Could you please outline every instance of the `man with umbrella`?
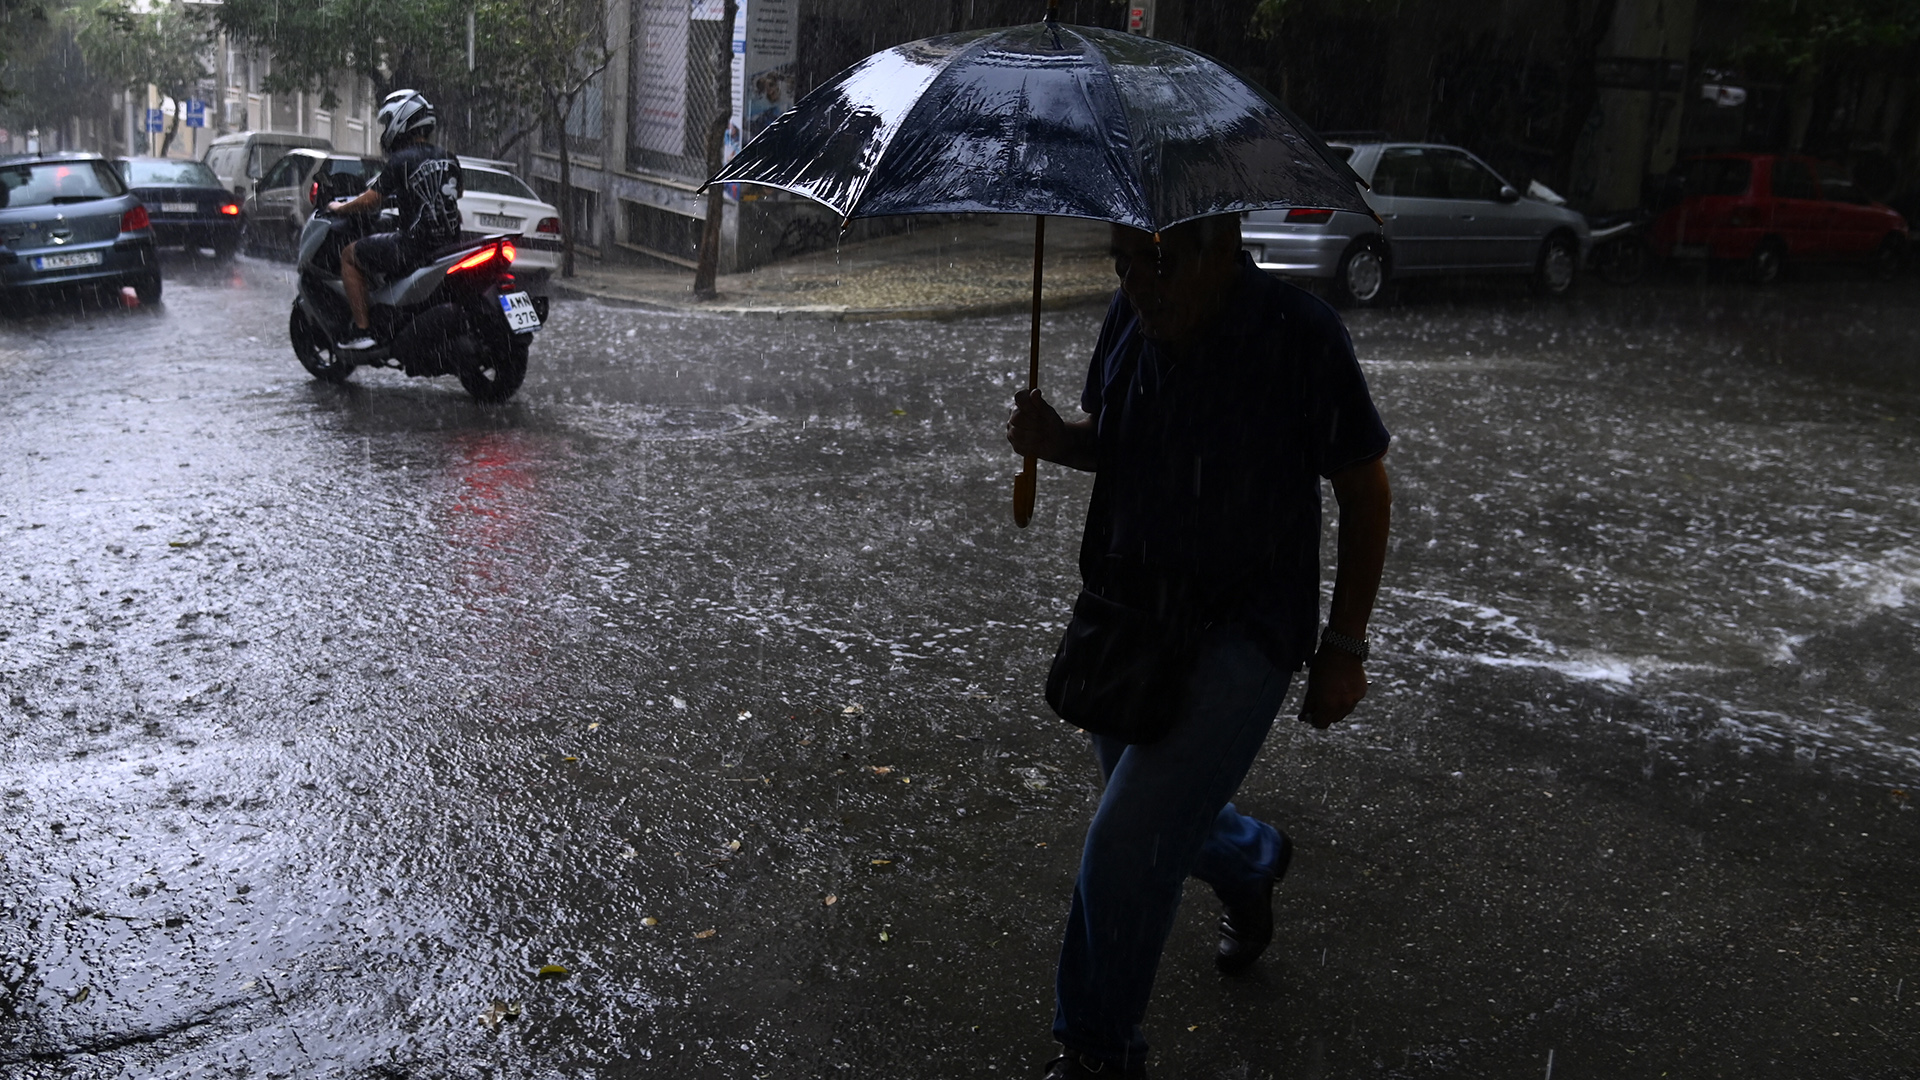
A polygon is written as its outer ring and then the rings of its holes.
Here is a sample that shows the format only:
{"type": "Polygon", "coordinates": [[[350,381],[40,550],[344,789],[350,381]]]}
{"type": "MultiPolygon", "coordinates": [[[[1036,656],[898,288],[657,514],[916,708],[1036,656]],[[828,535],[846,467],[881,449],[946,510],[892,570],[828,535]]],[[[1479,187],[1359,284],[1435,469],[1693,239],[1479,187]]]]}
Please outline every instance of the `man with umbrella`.
{"type": "Polygon", "coordinates": [[[1021,392],[1006,431],[1016,452],[1097,474],[1080,560],[1090,588],[1125,603],[1166,580],[1183,583],[1183,617],[1204,626],[1190,662],[1183,701],[1166,734],[1142,745],[1094,734],[1094,750],[1107,785],[1088,834],[1059,963],[1054,1032],[1069,1052],[1050,1065],[1049,1080],[1138,1071],[1147,1046],[1140,1026],[1161,952],[1189,873],[1209,883],[1225,905],[1215,964],[1228,975],[1247,971],[1272,937],[1271,895],[1292,854],[1289,840],[1271,826],[1239,813],[1231,802],[1282,704],[1294,670],[1310,664],[1301,718],[1322,729],[1348,715],[1365,693],[1365,631],[1384,560],[1391,498],[1383,460],[1388,441],[1340,320],[1324,303],[1259,271],[1240,251],[1238,216],[1223,214],[1152,234],[1115,225],[1112,248],[1121,282],[1095,349],[1079,420],[1065,422],[1037,390],[1021,392]],[[1321,476],[1330,479],[1339,504],[1338,569],[1330,616],[1317,645],[1321,476]]]}
{"type": "Polygon", "coordinates": [[[1014,520],[1026,526],[1035,503],[1035,457],[1097,473],[1081,559],[1086,584],[1067,643],[1099,639],[1081,626],[1083,611],[1153,611],[1117,625],[1152,643],[1160,621],[1179,629],[1166,650],[1093,649],[1140,663],[1097,663],[1048,688],[1050,704],[1092,732],[1107,788],[1090,830],[1060,962],[1054,1030],[1069,1052],[1049,1066],[1052,1080],[1139,1071],[1147,1048],[1140,1024],[1185,877],[1192,873],[1213,884],[1227,906],[1217,962],[1229,974],[1247,969],[1272,937],[1270,895],[1291,854],[1287,838],[1230,805],[1297,671],[1311,663],[1302,717],[1320,728],[1345,717],[1364,694],[1365,630],[1384,559],[1390,496],[1382,461],[1388,441],[1339,320],[1322,302],[1262,274],[1239,253],[1238,213],[1265,207],[1309,207],[1370,214],[1352,171],[1278,102],[1208,58],[1174,44],[1059,22],[1052,3],[1045,23],[925,39],[875,53],[818,87],[762,132],[708,183],[758,183],[816,199],[845,219],[890,214],[1017,213],[1037,216],[1029,378],[1007,435],[1027,461],[1014,486],[1014,520]],[[1045,215],[1113,221],[1115,266],[1122,279],[1093,358],[1080,420],[1065,422],[1037,392],[1045,215]],[[1331,478],[1340,508],[1339,567],[1326,633],[1318,641],[1320,477],[1331,478]],[[1121,685],[1147,668],[1155,672],[1156,695],[1095,694],[1160,730],[1113,732],[1098,707],[1082,721],[1085,687],[1121,685]]]}

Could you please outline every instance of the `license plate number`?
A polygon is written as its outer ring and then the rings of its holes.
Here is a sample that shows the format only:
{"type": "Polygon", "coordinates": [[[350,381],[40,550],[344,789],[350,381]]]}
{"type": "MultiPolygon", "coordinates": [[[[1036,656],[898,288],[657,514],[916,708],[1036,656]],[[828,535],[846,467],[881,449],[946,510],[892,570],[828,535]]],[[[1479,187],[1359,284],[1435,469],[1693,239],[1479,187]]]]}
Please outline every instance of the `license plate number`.
{"type": "Polygon", "coordinates": [[[490,228],[511,229],[516,229],[521,226],[523,219],[519,217],[493,214],[479,213],[476,217],[480,225],[490,228]]]}
{"type": "Polygon", "coordinates": [[[500,301],[511,330],[517,333],[540,329],[541,322],[530,295],[524,292],[515,292],[501,296],[500,301]]]}
{"type": "Polygon", "coordinates": [[[164,202],[159,205],[159,209],[165,213],[190,214],[197,212],[197,205],[193,203],[164,202]]]}
{"type": "Polygon", "coordinates": [[[37,271],[44,271],[96,265],[102,263],[102,255],[97,250],[65,254],[34,257],[32,264],[37,271]]]}

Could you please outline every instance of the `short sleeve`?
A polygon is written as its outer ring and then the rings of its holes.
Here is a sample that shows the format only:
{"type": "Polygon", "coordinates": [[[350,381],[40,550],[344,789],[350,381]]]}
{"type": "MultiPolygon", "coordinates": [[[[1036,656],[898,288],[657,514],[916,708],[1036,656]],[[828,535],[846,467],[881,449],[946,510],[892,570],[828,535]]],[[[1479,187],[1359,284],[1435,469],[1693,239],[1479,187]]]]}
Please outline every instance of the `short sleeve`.
{"type": "Polygon", "coordinates": [[[1088,373],[1080,404],[1083,412],[1095,416],[1101,412],[1104,389],[1108,376],[1108,361],[1132,317],[1132,310],[1122,291],[1116,290],[1091,356],[1088,373]]]}
{"type": "Polygon", "coordinates": [[[393,198],[402,190],[406,174],[411,163],[410,156],[404,149],[391,156],[369,186],[384,198],[393,198]]]}
{"type": "Polygon", "coordinates": [[[1302,350],[1303,372],[1306,382],[1308,457],[1315,474],[1328,478],[1352,466],[1373,460],[1386,453],[1391,440],[1374,404],[1345,327],[1335,312],[1318,302],[1313,315],[1303,320],[1303,332],[1294,343],[1302,350]]]}

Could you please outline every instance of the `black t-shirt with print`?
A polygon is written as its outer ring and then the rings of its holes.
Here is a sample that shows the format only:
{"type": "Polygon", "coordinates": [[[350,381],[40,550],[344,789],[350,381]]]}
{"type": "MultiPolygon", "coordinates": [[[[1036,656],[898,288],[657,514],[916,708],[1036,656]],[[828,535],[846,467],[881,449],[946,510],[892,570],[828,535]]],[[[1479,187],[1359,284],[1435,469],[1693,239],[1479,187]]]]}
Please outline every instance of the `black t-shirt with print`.
{"type": "Polygon", "coordinates": [[[461,222],[458,200],[463,190],[463,177],[457,157],[431,143],[413,142],[394,152],[369,186],[380,193],[384,201],[398,210],[402,234],[413,244],[429,248],[459,239],[461,222]]]}

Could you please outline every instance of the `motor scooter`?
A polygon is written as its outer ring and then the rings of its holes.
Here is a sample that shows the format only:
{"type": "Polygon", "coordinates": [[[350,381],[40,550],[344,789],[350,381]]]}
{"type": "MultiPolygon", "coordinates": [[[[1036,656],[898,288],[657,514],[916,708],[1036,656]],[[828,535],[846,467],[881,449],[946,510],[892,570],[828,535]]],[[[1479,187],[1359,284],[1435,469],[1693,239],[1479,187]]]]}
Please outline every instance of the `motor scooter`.
{"type": "Polygon", "coordinates": [[[307,195],[314,209],[300,234],[296,258],[297,288],[288,328],[296,357],[313,377],[336,384],[345,381],[358,366],[394,368],[412,377],[456,376],[472,398],[484,402],[503,402],[519,388],[525,376],[531,340],[547,319],[548,297],[532,295],[517,283],[511,269],[519,233],[501,233],[456,241],[430,253],[425,266],[390,280],[371,280],[369,318],[377,346],[363,351],[340,350],[335,344],[351,332],[352,319],[341,278],[341,253],[348,244],[380,229],[380,218],[393,221],[392,214],[336,214],[326,208],[335,199],[356,195],[363,178],[340,175],[337,189],[317,180],[307,195]]]}

